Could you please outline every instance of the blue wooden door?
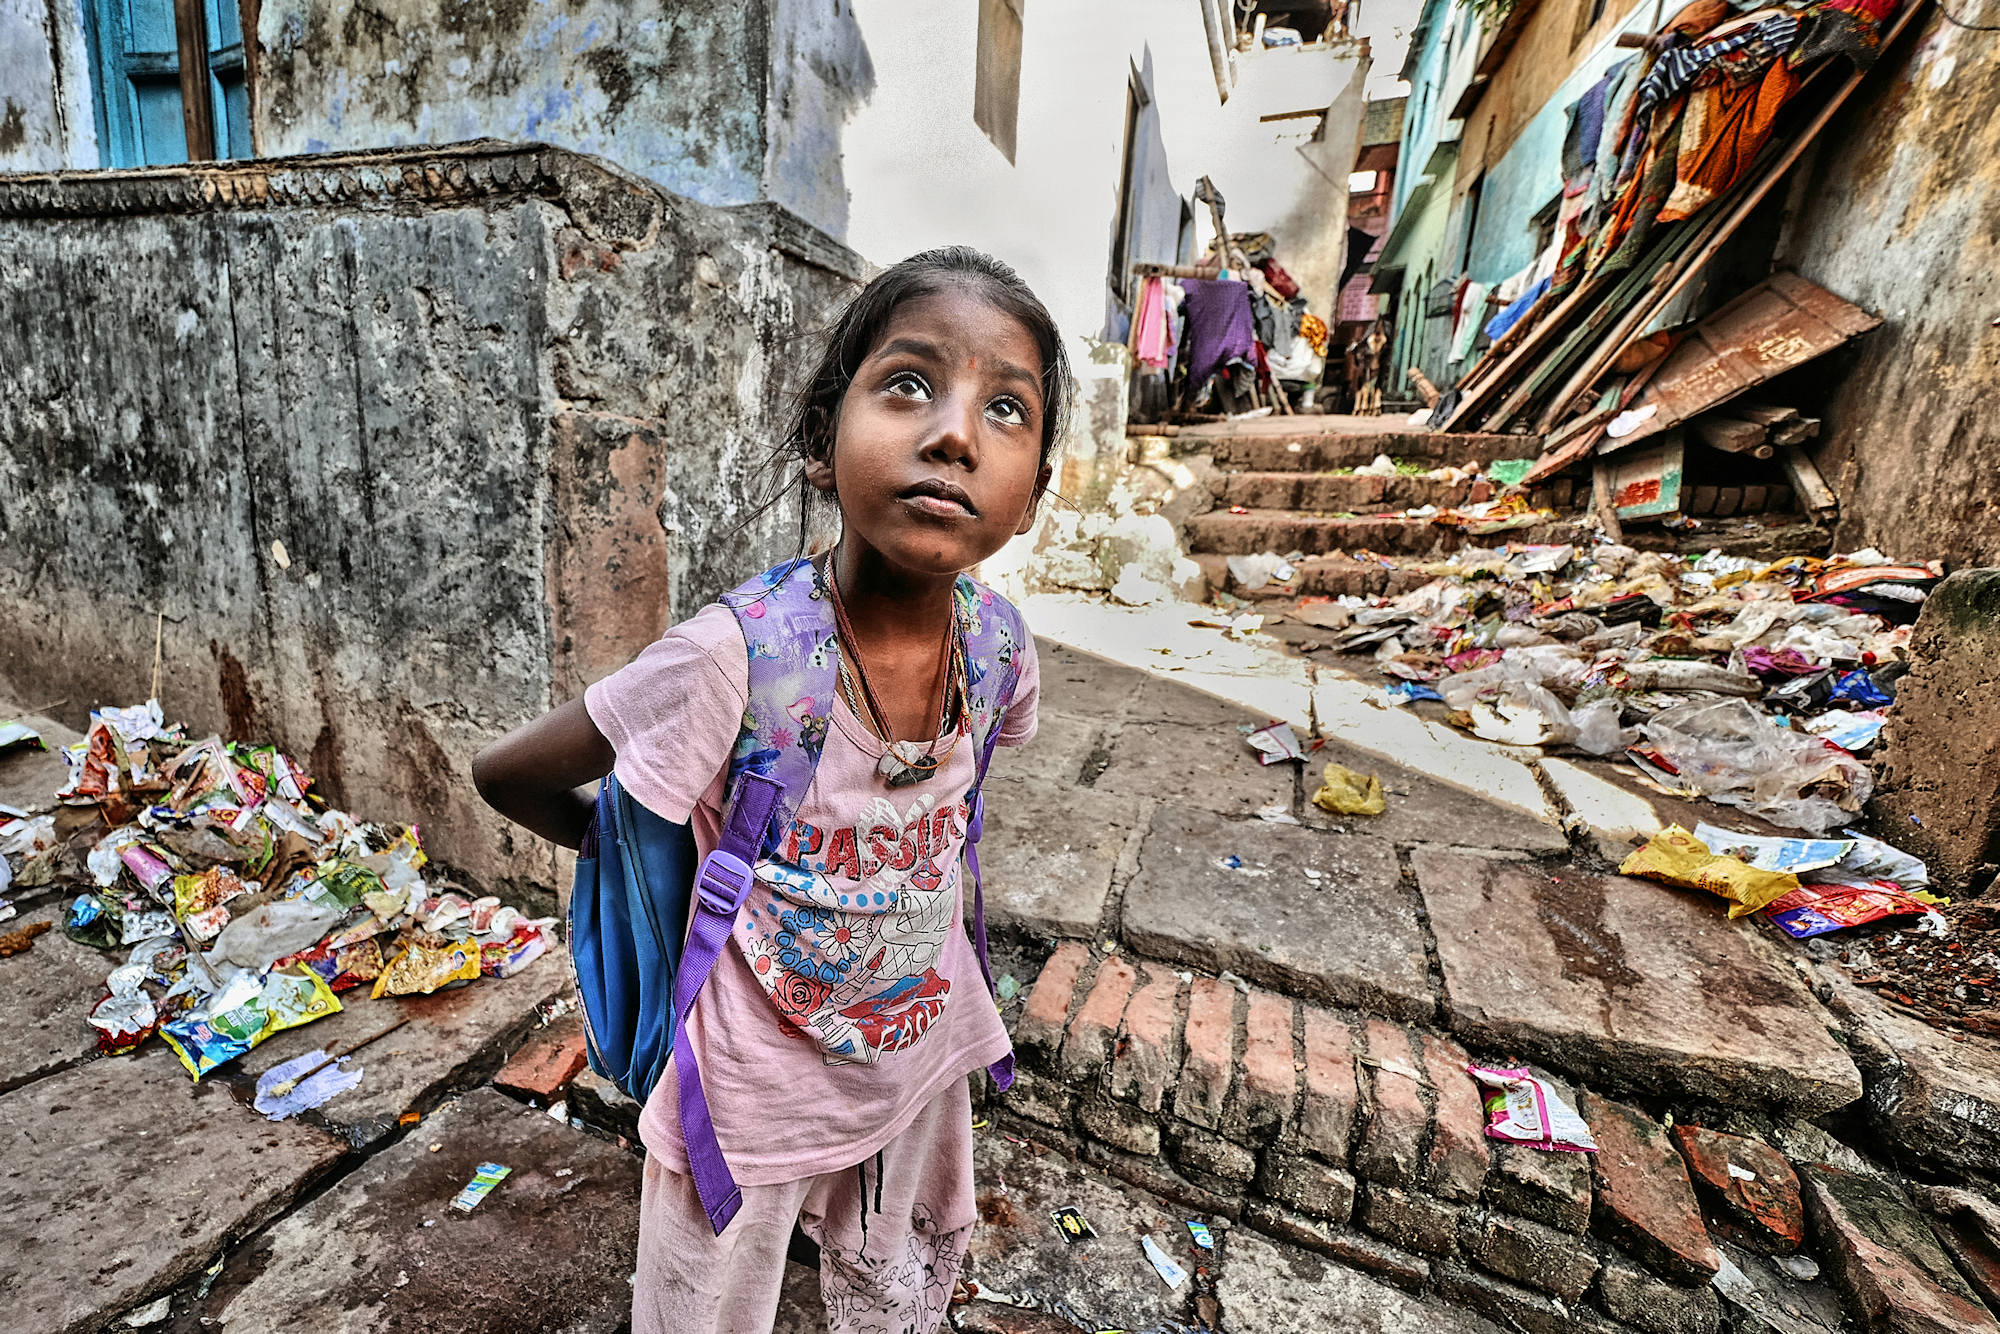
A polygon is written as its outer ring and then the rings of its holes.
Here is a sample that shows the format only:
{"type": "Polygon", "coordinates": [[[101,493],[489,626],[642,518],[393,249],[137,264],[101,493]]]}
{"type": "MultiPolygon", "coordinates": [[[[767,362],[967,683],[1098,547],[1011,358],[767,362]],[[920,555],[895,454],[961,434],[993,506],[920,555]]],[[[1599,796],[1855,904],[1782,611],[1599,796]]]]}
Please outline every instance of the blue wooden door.
{"type": "MultiPolygon", "coordinates": [[[[174,0],[86,0],[98,71],[96,97],[100,152],[106,166],[119,167],[179,163],[189,159],[182,105],[174,0]]],[[[215,155],[222,158],[251,156],[244,46],[236,0],[203,0],[215,137],[215,155]]]]}

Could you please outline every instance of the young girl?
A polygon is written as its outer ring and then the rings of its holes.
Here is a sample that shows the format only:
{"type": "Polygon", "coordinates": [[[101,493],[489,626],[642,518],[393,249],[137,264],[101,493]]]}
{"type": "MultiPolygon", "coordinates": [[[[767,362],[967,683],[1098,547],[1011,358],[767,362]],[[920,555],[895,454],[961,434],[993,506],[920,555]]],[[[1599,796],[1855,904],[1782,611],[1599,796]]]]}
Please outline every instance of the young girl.
{"type": "MultiPolygon", "coordinates": [[[[806,387],[780,454],[798,464],[801,504],[823,496],[838,504],[841,537],[830,553],[786,577],[814,580],[838,624],[838,695],[813,780],[775,857],[756,865],[758,911],[742,911],[680,1039],[699,1072],[718,1143],[743,1197],[740,1210],[718,1235],[695,1191],[676,1098],[679,1047],[640,1118],[646,1164],[632,1327],[642,1334],[770,1331],[795,1224],[819,1244],[822,1299],[833,1334],[925,1334],[940,1327],[975,1217],[968,1075],[1007,1056],[1009,1042],[964,929],[960,863],[981,738],[973,735],[956,579],[1028,528],[1051,475],[1050,454],[1067,410],[1069,371],[1052,317],[1010,268],[967,248],[924,252],[877,276],[842,314],[806,387]]],[[[474,763],[475,782],[493,807],[542,836],[577,848],[591,816],[586,784],[613,770],[631,797],[669,821],[691,821],[704,854],[719,841],[728,766],[749,701],[746,637],[729,605],[706,606],[584,695],[494,744],[474,763]]],[[[1015,646],[1017,683],[997,741],[1018,746],[1034,735],[1038,675],[1031,640],[1015,646]]]]}

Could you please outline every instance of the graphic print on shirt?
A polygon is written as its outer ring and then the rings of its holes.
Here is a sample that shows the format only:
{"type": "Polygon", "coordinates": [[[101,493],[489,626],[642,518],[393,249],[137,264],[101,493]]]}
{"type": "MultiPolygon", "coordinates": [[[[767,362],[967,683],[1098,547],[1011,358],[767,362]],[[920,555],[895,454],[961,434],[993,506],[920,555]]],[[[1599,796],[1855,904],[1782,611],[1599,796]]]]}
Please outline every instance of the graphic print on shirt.
{"type": "Polygon", "coordinates": [[[936,793],[922,793],[901,810],[885,796],[875,797],[855,825],[824,828],[796,819],[773,856],[756,865],[757,888],[737,922],[736,940],[753,973],[791,1029],[816,1044],[829,1064],[874,1063],[882,1054],[914,1046],[944,1009],[952,984],[935,971],[940,953],[958,921],[959,857],[969,812],[963,800],[939,807],[936,793]]]}

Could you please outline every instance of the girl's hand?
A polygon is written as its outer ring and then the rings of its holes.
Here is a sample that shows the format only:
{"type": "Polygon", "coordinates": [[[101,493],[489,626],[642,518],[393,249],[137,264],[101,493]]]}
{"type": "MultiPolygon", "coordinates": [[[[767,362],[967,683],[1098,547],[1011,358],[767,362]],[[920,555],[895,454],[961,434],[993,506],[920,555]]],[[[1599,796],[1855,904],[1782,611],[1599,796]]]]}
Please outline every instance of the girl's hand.
{"type": "Polygon", "coordinates": [[[591,720],[581,696],[501,738],[480,752],[472,763],[472,777],[479,794],[495,810],[538,835],[568,848],[579,849],[592,814],[592,797],[583,787],[612,771],[616,751],[591,720]]]}

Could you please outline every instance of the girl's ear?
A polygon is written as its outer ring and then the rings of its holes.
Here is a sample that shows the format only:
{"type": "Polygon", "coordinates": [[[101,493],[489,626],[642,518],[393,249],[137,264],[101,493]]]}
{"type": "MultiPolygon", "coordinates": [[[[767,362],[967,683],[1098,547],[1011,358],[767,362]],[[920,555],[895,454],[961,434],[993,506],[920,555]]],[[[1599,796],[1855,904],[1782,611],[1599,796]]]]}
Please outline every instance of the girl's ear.
{"type": "Polygon", "coordinates": [[[808,484],[824,494],[832,495],[835,490],[834,472],[830,458],[812,457],[804,463],[803,474],[808,484]]]}
{"type": "Polygon", "coordinates": [[[1030,505],[1026,508],[1015,535],[1025,535],[1030,531],[1038,514],[1040,505],[1047,493],[1052,477],[1052,466],[1043,463],[1039,471],[1034,493],[1030,505]]]}

